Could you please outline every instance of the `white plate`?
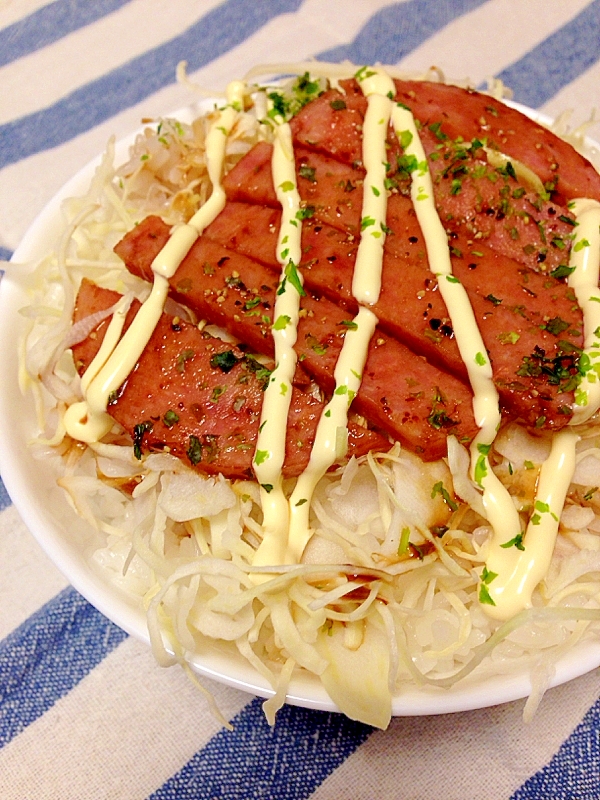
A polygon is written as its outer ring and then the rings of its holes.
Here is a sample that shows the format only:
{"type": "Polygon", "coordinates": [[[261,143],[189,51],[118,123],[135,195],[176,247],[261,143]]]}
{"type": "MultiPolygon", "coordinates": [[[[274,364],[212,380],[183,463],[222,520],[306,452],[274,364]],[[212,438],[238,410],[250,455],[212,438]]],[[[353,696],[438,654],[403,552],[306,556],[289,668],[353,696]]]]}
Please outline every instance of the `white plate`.
{"type": "MultiPolygon", "coordinates": [[[[140,606],[101,577],[90,565],[89,556],[98,535],[73,512],[56,483],[56,477],[45,466],[34,460],[27,443],[35,432],[35,417],[32,396],[21,396],[17,380],[18,358],[16,341],[25,324],[17,310],[28,302],[24,293],[13,279],[5,275],[0,284],[0,442],[0,475],[26,525],[54,564],[86,599],[116,624],[141,641],[149,643],[145,616],[140,606]]],[[[398,716],[414,716],[464,711],[507,702],[527,696],[531,688],[529,673],[523,672],[508,676],[497,676],[481,680],[473,676],[449,690],[432,687],[407,687],[393,700],[393,715],[398,716]]],[[[74,176],[50,202],[33,223],[13,257],[14,262],[33,261],[44,256],[62,226],[60,207],[63,199],[84,193],[99,162],[97,158],[74,176]]],[[[240,656],[235,657],[216,646],[192,662],[197,673],[247,692],[261,696],[269,696],[273,693],[267,682],[240,656]]],[[[588,643],[577,646],[557,664],[552,686],[561,684],[584,674],[600,665],[600,643],[588,643]]],[[[287,700],[291,704],[323,710],[337,710],[316,677],[304,674],[292,680],[287,700]]],[[[135,134],[117,144],[116,163],[124,162],[135,134]]],[[[181,119],[188,119],[192,111],[188,109],[172,115],[181,119]]],[[[518,107],[543,122],[547,122],[531,111],[518,107]]]]}

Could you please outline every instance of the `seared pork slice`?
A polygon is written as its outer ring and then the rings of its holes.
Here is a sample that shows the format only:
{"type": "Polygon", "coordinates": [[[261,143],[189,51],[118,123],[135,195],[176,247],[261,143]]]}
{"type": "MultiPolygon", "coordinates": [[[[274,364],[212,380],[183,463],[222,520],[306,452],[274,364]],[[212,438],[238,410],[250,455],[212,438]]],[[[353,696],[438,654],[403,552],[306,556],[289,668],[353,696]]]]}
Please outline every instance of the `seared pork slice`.
{"type": "MultiPolygon", "coordinates": [[[[563,205],[577,197],[589,197],[600,200],[600,176],[592,165],[569,144],[543,126],[517,110],[485,94],[446,84],[416,81],[395,81],[396,91],[395,100],[410,109],[423,130],[433,128],[441,142],[447,139],[457,142],[468,143],[476,139],[524,164],[536,174],[552,196],[552,200],[563,205]]],[[[356,80],[341,81],[342,91],[330,90],[305,106],[291,121],[297,144],[322,151],[350,164],[362,162],[362,125],[367,102],[356,80]]]]}
{"type": "MultiPolygon", "coordinates": [[[[462,381],[431,364],[397,340],[378,329],[371,343],[360,390],[353,403],[353,410],[429,461],[445,455],[447,434],[456,434],[461,441],[469,442],[476,432],[470,390],[462,381]]],[[[271,329],[278,275],[268,267],[224,247],[204,235],[196,242],[171,281],[171,290],[174,297],[195,311],[198,316],[223,327],[256,352],[273,355],[271,329]]],[[[327,392],[333,391],[333,373],[351,317],[349,312],[322,295],[308,293],[302,300],[296,348],[302,368],[327,392]]],[[[151,262],[169,237],[169,227],[157,217],[149,217],[128,234],[115,249],[130,271],[147,280],[151,280],[151,262]]]]}
{"type": "MultiPolygon", "coordinates": [[[[164,313],[136,366],[110,403],[108,413],[131,435],[136,454],[159,451],[168,452],[203,472],[234,478],[252,477],[252,462],[257,438],[265,384],[268,379],[270,364],[262,364],[241,349],[200,331],[196,326],[164,313]]],[[[316,428],[324,403],[310,394],[294,387],[288,422],[284,471],[285,476],[298,476],[307,465],[316,428]]],[[[73,322],[110,307],[120,298],[118,294],[84,280],[78,293],[73,322]]],[[[351,422],[349,429],[348,456],[389,449],[389,440],[377,433],[351,422]]],[[[72,348],[77,371],[82,375],[99,349],[109,323],[108,317],[83,341],[72,348]]],[[[140,304],[134,303],[128,317],[128,325],[140,304]]]]}
{"type": "MultiPolygon", "coordinates": [[[[577,357],[583,342],[582,314],[564,281],[530,271],[480,242],[476,243],[461,233],[451,238],[453,271],[467,289],[494,371],[494,379],[506,412],[533,427],[559,429],[569,421],[577,357]]],[[[434,274],[430,272],[420,230],[408,199],[396,194],[390,203],[388,223],[392,233],[387,237],[380,300],[372,307],[379,320],[380,328],[439,366],[466,380],[466,370],[454,338],[454,332],[434,274]]],[[[307,286],[354,313],[358,307],[350,291],[358,241],[351,235],[310,218],[303,223],[301,267],[307,286]]],[[[279,271],[275,248],[281,212],[264,206],[230,202],[204,235],[275,270],[279,271]]]]}

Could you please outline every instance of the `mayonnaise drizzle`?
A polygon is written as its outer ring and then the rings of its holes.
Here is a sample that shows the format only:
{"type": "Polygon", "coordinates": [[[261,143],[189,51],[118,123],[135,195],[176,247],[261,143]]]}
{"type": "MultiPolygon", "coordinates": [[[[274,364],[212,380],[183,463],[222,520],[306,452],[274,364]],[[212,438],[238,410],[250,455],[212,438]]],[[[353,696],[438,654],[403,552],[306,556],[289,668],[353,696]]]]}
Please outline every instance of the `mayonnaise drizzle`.
{"type": "Polygon", "coordinates": [[[492,368],[466,290],[453,274],[447,236],[435,208],[433,185],[426,158],[412,114],[397,104],[392,111],[392,122],[397,135],[404,140],[406,152],[415,156],[418,165],[412,177],[411,192],[416,214],[424,237],[431,270],[436,274],[440,292],[448,310],[461,356],[466,367],[473,392],[473,412],[479,431],[471,445],[471,477],[483,490],[482,501],[493,532],[480,587],[480,599],[489,615],[499,619],[506,619],[530,605],[533,591],[546,572],[553,550],[560,516],[573,472],[577,436],[570,431],[559,434],[554,438],[551,455],[542,468],[534,504],[536,510],[532,516],[524,538],[522,533],[520,519],[512,497],[493,471],[488,456],[501,421],[498,393],[493,382],[492,368]]]}
{"type": "MultiPolygon", "coordinates": [[[[571,428],[554,435],[550,457],[541,467],[533,512],[521,544],[525,548],[519,552],[514,546],[508,547],[495,536],[486,562],[485,590],[495,605],[485,607],[491,616],[504,619],[530,605],[533,591],[546,574],[552,556],[565,499],[575,468],[576,445],[579,437],[571,428]]],[[[570,424],[575,426],[588,420],[600,408],[600,292],[598,288],[600,273],[600,202],[585,198],[573,201],[571,207],[576,219],[575,235],[571,249],[569,265],[573,270],[568,278],[568,283],[573,289],[583,313],[584,327],[584,349],[580,359],[580,368],[585,370],[575,394],[574,412],[570,424]]]]}
{"type": "Polygon", "coordinates": [[[286,563],[298,563],[311,535],[309,520],[310,502],[317,483],[334,463],[345,456],[347,448],[347,438],[348,410],[360,387],[369,345],[377,323],[377,317],[367,308],[361,307],[354,319],[352,327],[346,331],[343,346],[334,371],[336,387],[331,399],[322,411],[308,465],[298,479],[289,501],[290,513],[290,524],[286,563]]]}
{"type": "MultiPolygon", "coordinates": [[[[378,322],[377,315],[362,305],[345,335],[343,345],[334,371],[335,387],[332,397],[321,414],[308,466],[298,480],[289,502],[290,511],[288,545],[285,559],[290,563],[298,562],[312,534],[309,521],[310,504],[316,485],[330,467],[345,454],[347,447],[348,412],[353,399],[359,390],[371,340],[378,322]]],[[[361,235],[354,268],[352,291],[358,303],[375,304],[380,296],[387,213],[386,169],[386,140],[395,88],[392,80],[383,70],[365,67],[357,73],[357,79],[368,102],[363,128],[362,154],[366,173],[363,188],[363,200],[361,216],[361,235]]]]}
{"type": "Polygon", "coordinates": [[[211,197],[186,224],[176,227],[165,245],[154,259],[152,266],[154,281],[150,295],[142,305],[125,334],[119,339],[124,319],[109,325],[110,337],[101,359],[94,366],[94,374],[91,380],[84,378],[82,385],[84,400],[68,409],[65,418],[66,431],[74,438],[86,442],[96,441],[106,434],[112,425],[106,411],[111,394],[117,391],[134,368],[146,346],[163,312],[168,293],[169,281],[198,237],[224,207],[226,198],[221,181],[227,138],[243,103],[245,84],[234,81],[227,89],[228,105],[220,111],[210,128],[206,141],[207,170],[212,184],[211,197]]]}
{"type": "MultiPolygon", "coordinates": [[[[284,453],[267,470],[262,467],[271,460],[271,449],[277,442],[264,432],[272,429],[278,442],[285,441],[286,410],[283,418],[283,401],[275,419],[277,426],[271,425],[270,392],[275,396],[279,379],[272,377],[266,394],[257,449],[264,461],[257,467],[255,458],[255,472],[262,486],[267,477],[269,489],[267,494],[262,490],[265,535],[254,559],[254,564],[298,563],[312,534],[309,519],[311,500],[316,485],[330,467],[345,454],[347,447],[348,410],[359,389],[371,339],[378,321],[376,316],[367,308],[361,307],[346,333],[334,373],[335,387],[332,397],[322,411],[307,467],[298,480],[285,509],[280,476],[284,453]]],[[[363,129],[363,160],[367,173],[364,184],[361,234],[353,276],[353,294],[360,303],[376,304],[380,293],[387,210],[386,175],[386,138],[392,105],[388,95],[394,95],[395,89],[391,78],[382,70],[366,68],[359,72],[359,83],[369,102],[363,129]]],[[[286,230],[286,191],[279,198],[284,210],[279,249],[284,241],[287,247],[277,255],[283,264],[290,244],[286,230]]],[[[273,160],[274,186],[295,183],[295,176],[276,171],[278,164],[273,160]]],[[[300,259],[300,229],[293,218],[299,237],[292,242],[298,247],[296,264],[300,259]]],[[[283,153],[292,152],[291,138],[283,153]]],[[[280,312],[276,304],[274,320],[279,318],[280,312]]],[[[290,212],[297,207],[291,204],[290,212]]]]}
{"type": "Polygon", "coordinates": [[[487,516],[494,530],[510,531],[514,536],[520,532],[520,521],[510,495],[492,471],[487,456],[501,421],[498,393],[494,384],[491,364],[467,293],[460,281],[453,274],[447,235],[436,210],[433,185],[424,150],[411,112],[397,104],[392,111],[392,120],[396,134],[407,142],[405,151],[416,158],[418,166],[412,176],[411,193],[416,214],[425,240],[430,268],[436,275],[440,292],[448,310],[461,357],[466,367],[473,394],[473,408],[475,420],[480,431],[471,446],[472,477],[483,489],[483,501],[487,516]]]}
{"type": "Polygon", "coordinates": [[[283,490],[282,470],[285,456],[287,422],[292,392],[292,380],[296,369],[297,357],[295,348],[301,294],[297,287],[302,284],[302,277],[297,267],[301,259],[301,235],[300,198],[298,192],[291,130],[289,124],[282,122],[277,126],[272,158],[273,181],[282,212],[277,248],[277,258],[283,268],[275,303],[272,330],[275,353],[275,365],[264,394],[258,438],[253,463],[254,472],[261,486],[261,502],[263,513],[263,539],[255,555],[253,563],[260,566],[284,563],[289,523],[289,504],[283,490]]]}
{"type": "Polygon", "coordinates": [[[363,129],[363,162],[366,172],[363,187],[363,200],[361,218],[361,233],[353,275],[352,292],[359,303],[372,304],[377,302],[381,288],[381,267],[386,234],[387,194],[385,186],[387,154],[386,149],[386,139],[392,107],[391,97],[395,94],[394,83],[386,73],[379,69],[364,69],[357,72],[357,79],[368,102],[363,129]]]}
{"type": "MultiPolygon", "coordinates": [[[[64,418],[65,429],[75,439],[88,443],[98,441],[112,429],[114,421],[102,408],[91,418],[87,401],[72,403],[67,409],[64,418]]],[[[109,359],[121,336],[126,316],[131,303],[130,298],[123,296],[114,311],[100,347],[81,379],[80,387],[85,398],[89,385],[109,359]]]]}
{"type": "Polygon", "coordinates": [[[483,597],[489,597],[495,605],[488,604],[484,606],[489,615],[498,619],[507,619],[531,605],[533,591],[546,574],[553,554],[561,514],[575,467],[575,447],[579,437],[573,430],[566,428],[554,435],[550,455],[541,467],[534,504],[534,508],[522,542],[523,550],[518,549],[507,537],[499,547],[495,541],[498,536],[496,531],[486,562],[486,570],[482,577],[482,585],[483,597]]]}

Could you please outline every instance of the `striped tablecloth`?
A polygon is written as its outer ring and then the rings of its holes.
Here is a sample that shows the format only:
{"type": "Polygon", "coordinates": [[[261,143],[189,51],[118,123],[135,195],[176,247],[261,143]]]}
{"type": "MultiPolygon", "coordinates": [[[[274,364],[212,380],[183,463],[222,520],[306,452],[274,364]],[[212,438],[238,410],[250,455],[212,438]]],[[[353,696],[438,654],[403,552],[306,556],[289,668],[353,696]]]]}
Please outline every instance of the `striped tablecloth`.
{"type": "MultiPolygon", "coordinates": [[[[598,800],[600,794],[600,683],[598,670],[548,693],[532,723],[522,722],[522,702],[448,716],[395,719],[384,733],[335,715],[284,706],[272,730],[264,721],[259,700],[219,685],[210,686],[224,714],[234,723],[233,732],[220,729],[197,691],[180,671],[158,668],[148,650],[112,624],[69,587],[29,535],[4,489],[0,491],[0,797],[20,800],[110,798],[312,798],[321,800],[393,798],[598,800]]],[[[574,125],[587,119],[600,100],[600,0],[224,0],[0,0],[0,258],[8,259],[38,212],[72,174],[104,148],[109,135],[123,136],[139,125],[140,119],[182,107],[190,97],[175,81],[175,64],[185,59],[193,81],[218,90],[256,63],[319,57],[334,61],[381,62],[421,71],[434,64],[453,77],[467,77],[482,86],[490,75],[502,78],[514,91],[514,99],[553,115],[572,107],[574,125]]],[[[600,136],[599,124],[589,130],[600,136]]]]}

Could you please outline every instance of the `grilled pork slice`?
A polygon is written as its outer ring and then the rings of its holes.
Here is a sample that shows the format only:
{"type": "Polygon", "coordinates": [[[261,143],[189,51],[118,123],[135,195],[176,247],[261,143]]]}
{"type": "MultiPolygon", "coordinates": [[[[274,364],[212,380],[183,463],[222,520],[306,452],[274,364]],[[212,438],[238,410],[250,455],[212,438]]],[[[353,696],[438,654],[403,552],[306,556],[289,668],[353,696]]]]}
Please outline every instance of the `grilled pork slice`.
{"type": "MultiPolygon", "coordinates": [[[[600,177],[592,165],[569,144],[517,110],[487,95],[445,84],[427,82],[395,81],[396,94],[394,99],[410,109],[419,123],[422,131],[433,130],[440,143],[449,140],[463,144],[477,140],[525,165],[536,174],[552,195],[552,200],[565,205],[568,200],[584,196],[600,200],[600,177]]],[[[291,121],[297,143],[332,155],[339,160],[352,164],[362,161],[362,125],[367,102],[356,80],[341,81],[342,92],[332,89],[305,106],[291,121]]]]}
{"type": "MultiPolygon", "coordinates": [[[[486,96],[454,87],[434,84],[399,84],[397,100],[412,110],[419,124],[421,137],[434,183],[435,199],[441,219],[449,231],[463,230],[475,239],[486,239],[489,246],[531,268],[549,273],[568,260],[574,221],[566,201],[579,196],[600,197],[600,177],[592,165],[571,146],[522,114],[486,96]]],[[[311,196],[333,196],[320,167],[322,157],[345,162],[350,170],[347,185],[360,187],[362,168],[362,125],[367,102],[355,81],[342,82],[346,95],[334,90],[325,93],[302,109],[291,122],[300,159],[304,149],[311,153],[303,167],[304,175],[316,170],[314,183],[324,182],[324,187],[310,186],[311,196]]],[[[408,194],[415,160],[403,153],[392,127],[388,131],[388,186],[391,191],[408,194]]],[[[351,202],[358,213],[360,206],[358,194],[351,202]]],[[[346,222],[347,212],[345,208],[338,222],[346,222]]]]}
{"type": "MultiPolygon", "coordinates": [[[[204,472],[232,477],[251,477],[253,456],[257,438],[264,389],[269,373],[269,365],[262,364],[241,349],[200,331],[196,326],[164,313],[139,361],[109,406],[109,413],[132,436],[136,454],[154,451],[168,452],[204,472]]],[[[308,442],[313,440],[323,403],[310,394],[294,387],[288,421],[284,475],[297,477],[307,465],[310,453],[308,442]]],[[[97,311],[110,308],[119,298],[118,294],[84,280],[79,290],[74,316],[74,323],[97,311]]],[[[360,456],[372,450],[387,451],[390,441],[377,433],[351,422],[349,426],[348,456],[360,456]]],[[[108,317],[83,341],[72,348],[77,371],[82,375],[98,350],[109,323],[108,317]]],[[[127,318],[128,325],[140,304],[134,303],[127,318]]]]}
{"type": "MultiPolygon", "coordinates": [[[[446,454],[446,436],[451,434],[468,443],[476,432],[470,390],[461,380],[437,368],[397,340],[378,329],[371,343],[360,389],[352,407],[374,426],[383,430],[426,459],[436,459],[446,454]]],[[[199,316],[223,327],[255,351],[273,356],[271,329],[278,277],[270,268],[224,247],[204,235],[196,242],[171,281],[171,291],[174,297],[195,311],[199,316]]],[[[332,392],[334,369],[351,317],[348,311],[321,295],[308,293],[301,301],[301,313],[296,348],[302,368],[327,392],[332,392]]],[[[168,226],[157,217],[149,217],[128,234],[114,249],[131,272],[147,280],[151,279],[151,262],[170,235],[168,226]]]]}
{"type": "MultiPolygon", "coordinates": [[[[530,271],[482,243],[475,243],[461,233],[451,238],[453,271],[467,289],[494,371],[494,378],[504,407],[511,416],[522,419],[530,426],[558,429],[568,422],[578,353],[582,343],[582,315],[564,281],[530,271]]],[[[382,330],[402,341],[413,350],[465,380],[466,370],[454,338],[454,333],[434,275],[429,270],[422,236],[409,199],[396,194],[390,203],[388,225],[392,232],[387,238],[380,299],[373,307],[382,330]]],[[[350,289],[358,242],[355,237],[309,217],[303,224],[301,267],[307,287],[322,294],[354,313],[357,306],[350,289]]],[[[230,202],[204,235],[277,271],[276,244],[281,212],[264,206],[230,202]]]]}
{"type": "MultiPolygon", "coordinates": [[[[548,274],[568,261],[575,219],[569,209],[535,193],[528,184],[520,181],[513,167],[493,168],[483,157],[483,148],[444,140],[441,144],[436,135],[427,129],[420,134],[429,159],[438,213],[448,232],[458,232],[485,243],[492,249],[535,271],[548,274]]],[[[365,172],[360,163],[348,164],[338,161],[330,154],[296,144],[295,151],[298,185],[307,216],[354,236],[359,236],[365,172]]],[[[236,165],[225,178],[224,183],[229,199],[277,208],[278,204],[271,176],[271,145],[261,142],[236,165]]],[[[388,201],[391,214],[398,200],[409,201],[412,162],[399,153],[397,160],[390,162],[387,181],[390,192],[388,201]]]]}

